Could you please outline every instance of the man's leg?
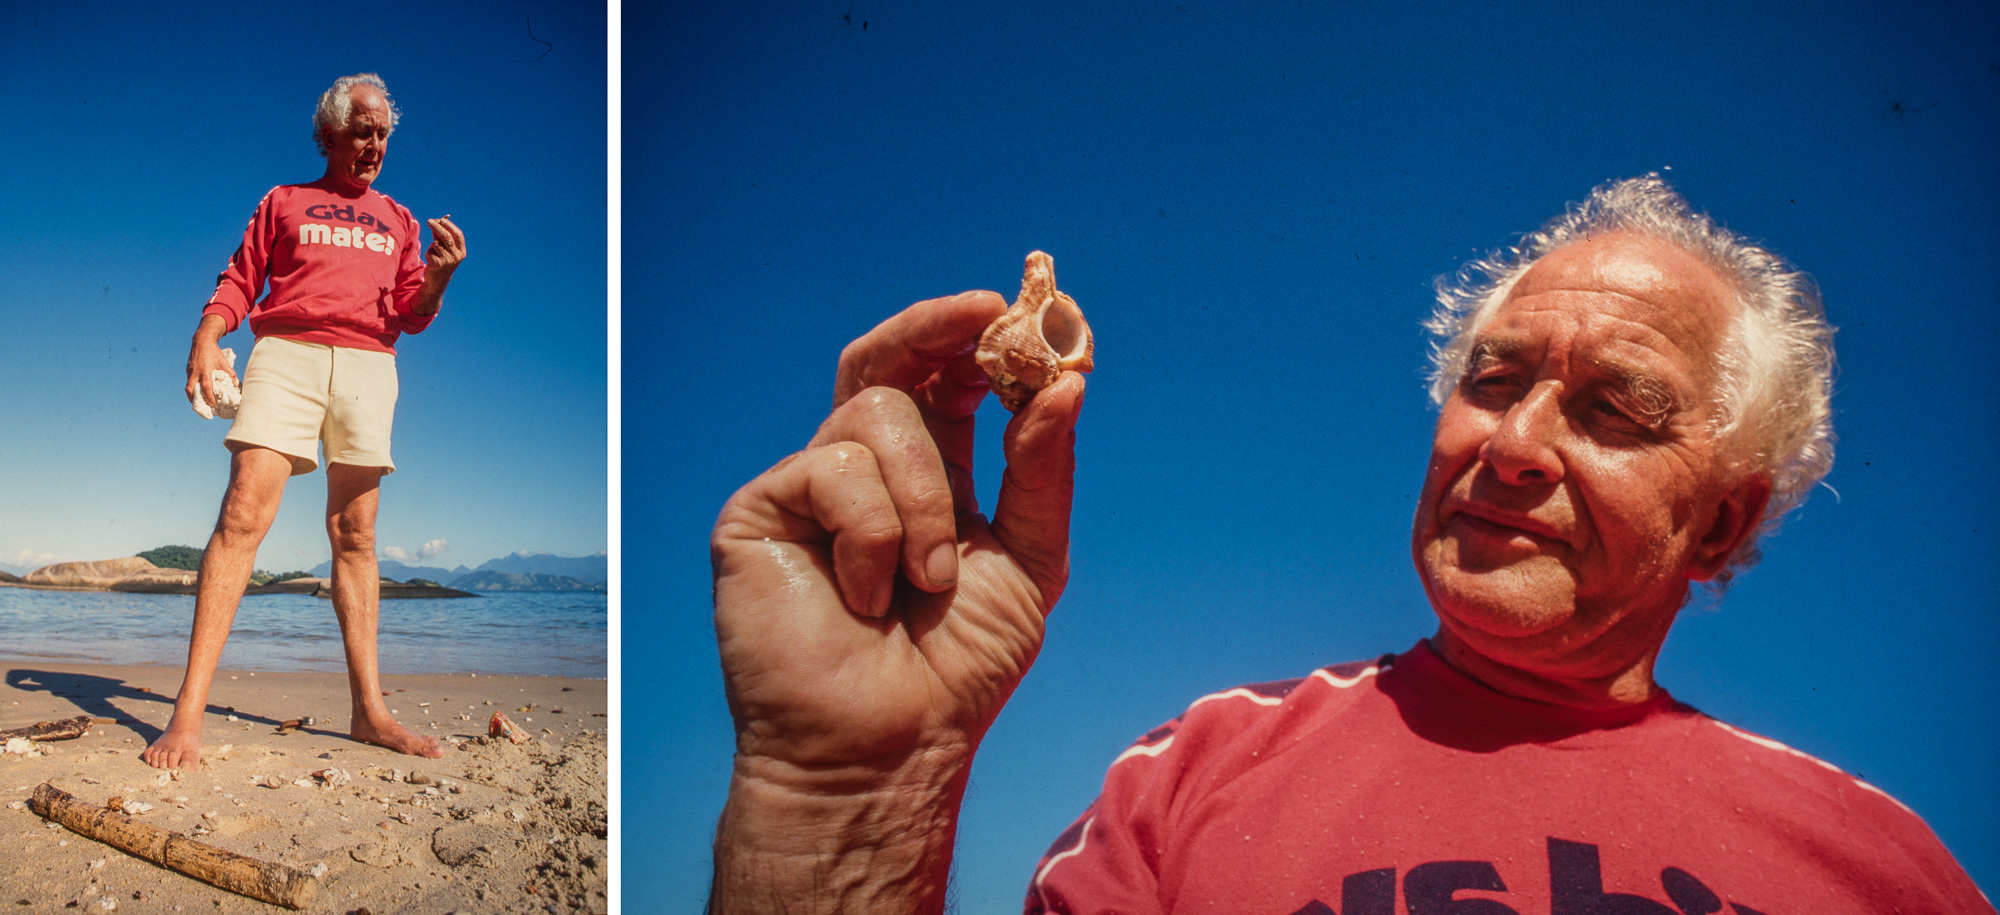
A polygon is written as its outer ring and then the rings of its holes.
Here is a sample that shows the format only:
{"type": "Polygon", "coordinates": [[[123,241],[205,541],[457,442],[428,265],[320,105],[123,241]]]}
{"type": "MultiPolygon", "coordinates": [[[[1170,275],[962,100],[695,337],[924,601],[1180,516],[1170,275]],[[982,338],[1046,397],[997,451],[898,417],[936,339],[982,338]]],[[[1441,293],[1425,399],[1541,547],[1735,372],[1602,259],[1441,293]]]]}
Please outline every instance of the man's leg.
{"type": "Polygon", "coordinates": [[[197,599],[186,671],[175,702],[175,709],[166,731],[141,753],[143,761],[158,768],[193,768],[199,760],[203,718],[212,681],[241,597],[253,572],[257,549],[275,518],[292,465],[292,458],[267,448],[247,447],[233,451],[229,481],[217,522],[202,559],[197,584],[197,599]]]}
{"type": "Polygon", "coordinates": [[[395,721],[382,696],[379,677],[377,641],[379,574],[374,552],[374,530],[382,468],[329,463],[327,467],[328,487],[327,526],[333,553],[333,602],[342,632],[352,697],[351,736],[356,740],[380,745],[399,752],[435,758],[444,755],[435,738],[414,734],[395,721]]]}

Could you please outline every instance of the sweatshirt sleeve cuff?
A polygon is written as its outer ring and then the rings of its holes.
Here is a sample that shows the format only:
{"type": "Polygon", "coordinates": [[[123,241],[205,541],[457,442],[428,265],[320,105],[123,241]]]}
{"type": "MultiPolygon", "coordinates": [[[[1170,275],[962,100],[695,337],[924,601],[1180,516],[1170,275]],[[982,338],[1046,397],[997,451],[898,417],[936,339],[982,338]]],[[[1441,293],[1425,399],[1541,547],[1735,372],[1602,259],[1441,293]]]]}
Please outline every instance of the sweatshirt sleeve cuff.
{"type": "Polygon", "coordinates": [[[399,316],[402,332],[414,334],[420,333],[427,329],[438,314],[422,315],[406,309],[399,316]]]}
{"type": "Polygon", "coordinates": [[[222,317],[225,322],[225,334],[233,332],[238,328],[242,319],[240,312],[221,301],[212,300],[203,308],[202,317],[212,314],[222,317]]]}

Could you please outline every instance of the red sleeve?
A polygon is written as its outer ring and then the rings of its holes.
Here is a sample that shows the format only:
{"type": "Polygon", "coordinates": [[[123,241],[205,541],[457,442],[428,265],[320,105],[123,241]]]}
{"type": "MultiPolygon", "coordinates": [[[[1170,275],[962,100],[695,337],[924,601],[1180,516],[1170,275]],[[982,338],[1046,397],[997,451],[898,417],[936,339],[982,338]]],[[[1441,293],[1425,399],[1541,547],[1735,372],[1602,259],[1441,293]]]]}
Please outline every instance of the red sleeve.
{"type": "Polygon", "coordinates": [[[218,278],[215,290],[202,311],[203,316],[214,314],[225,318],[225,333],[236,331],[260,295],[267,277],[270,261],[276,241],[278,203],[275,199],[281,189],[273,188],[261,200],[246,228],[243,240],[218,278]]]}
{"type": "Polygon", "coordinates": [[[1158,872],[1164,837],[1163,824],[1181,768],[1181,755],[1172,751],[1183,717],[1154,729],[1117,757],[1107,773],[1101,795],[1055,841],[1036,866],[1024,905],[1025,915],[1084,915],[1088,913],[1117,913],[1135,915],[1161,912],[1158,872]]]}
{"type": "Polygon", "coordinates": [[[1225,783],[1241,765],[1230,746],[1272,718],[1259,713],[1279,706],[1304,680],[1298,679],[1246,685],[1199,698],[1182,715],[1144,735],[1110,764],[1100,796],[1053,844],[1036,866],[1024,906],[1025,915],[1146,915],[1163,911],[1162,890],[1171,895],[1186,877],[1168,858],[1179,819],[1204,791],[1200,786],[1225,783]]]}
{"type": "Polygon", "coordinates": [[[404,247],[401,253],[394,287],[391,292],[391,300],[403,332],[414,334],[426,330],[437,315],[420,315],[413,311],[414,301],[425,280],[426,266],[422,257],[422,226],[407,208],[397,205],[398,213],[410,224],[409,241],[404,247]]]}

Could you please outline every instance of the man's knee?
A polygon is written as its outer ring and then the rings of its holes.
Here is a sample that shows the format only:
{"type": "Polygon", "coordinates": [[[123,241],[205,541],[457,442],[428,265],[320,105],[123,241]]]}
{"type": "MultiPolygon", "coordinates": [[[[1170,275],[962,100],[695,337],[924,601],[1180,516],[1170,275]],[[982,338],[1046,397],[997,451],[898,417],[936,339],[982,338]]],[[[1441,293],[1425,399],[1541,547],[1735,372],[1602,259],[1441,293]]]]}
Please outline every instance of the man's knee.
{"type": "Polygon", "coordinates": [[[252,543],[260,540],[274,520],[289,475],[290,459],[272,450],[260,447],[239,447],[232,445],[232,462],[230,478],[216,523],[215,534],[230,544],[247,539],[252,543]]]}
{"type": "Polygon", "coordinates": [[[365,516],[357,512],[341,512],[329,516],[327,524],[330,544],[336,553],[363,553],[372,556],[375,542],[374,519],[371,514],[365,516]]]}
{"type": "Polygon", "coordinates": [[[225,496],[213,534],[225,545],[254,544],[262,540],[273,520],[275,511],[262,500],[238,490],[232,490],[225,496]]]}

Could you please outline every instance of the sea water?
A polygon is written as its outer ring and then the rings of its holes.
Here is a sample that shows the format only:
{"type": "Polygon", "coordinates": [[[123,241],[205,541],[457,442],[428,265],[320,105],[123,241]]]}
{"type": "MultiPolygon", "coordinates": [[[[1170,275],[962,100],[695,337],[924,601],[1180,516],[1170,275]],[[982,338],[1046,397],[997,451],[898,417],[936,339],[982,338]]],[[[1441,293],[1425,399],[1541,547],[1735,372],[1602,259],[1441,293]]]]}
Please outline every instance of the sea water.
{"type": "MultiPolygon", "coordinates": [[[[380,601],[378,637],[381,670],[387,674],[478,673],[599,678],[607,677],[607,597],[603,592],[487,592],[460,599],[394,599],[380,601]]],[[[184,666],[195,601],[193,596],[0,587],[0,661],[43,661],[184,666]]],[[[341,672],[346,670],[340,633],[330,600],[304,595],[250,595],[242,599],[220,664],[224,669],[341,672]]]]}

